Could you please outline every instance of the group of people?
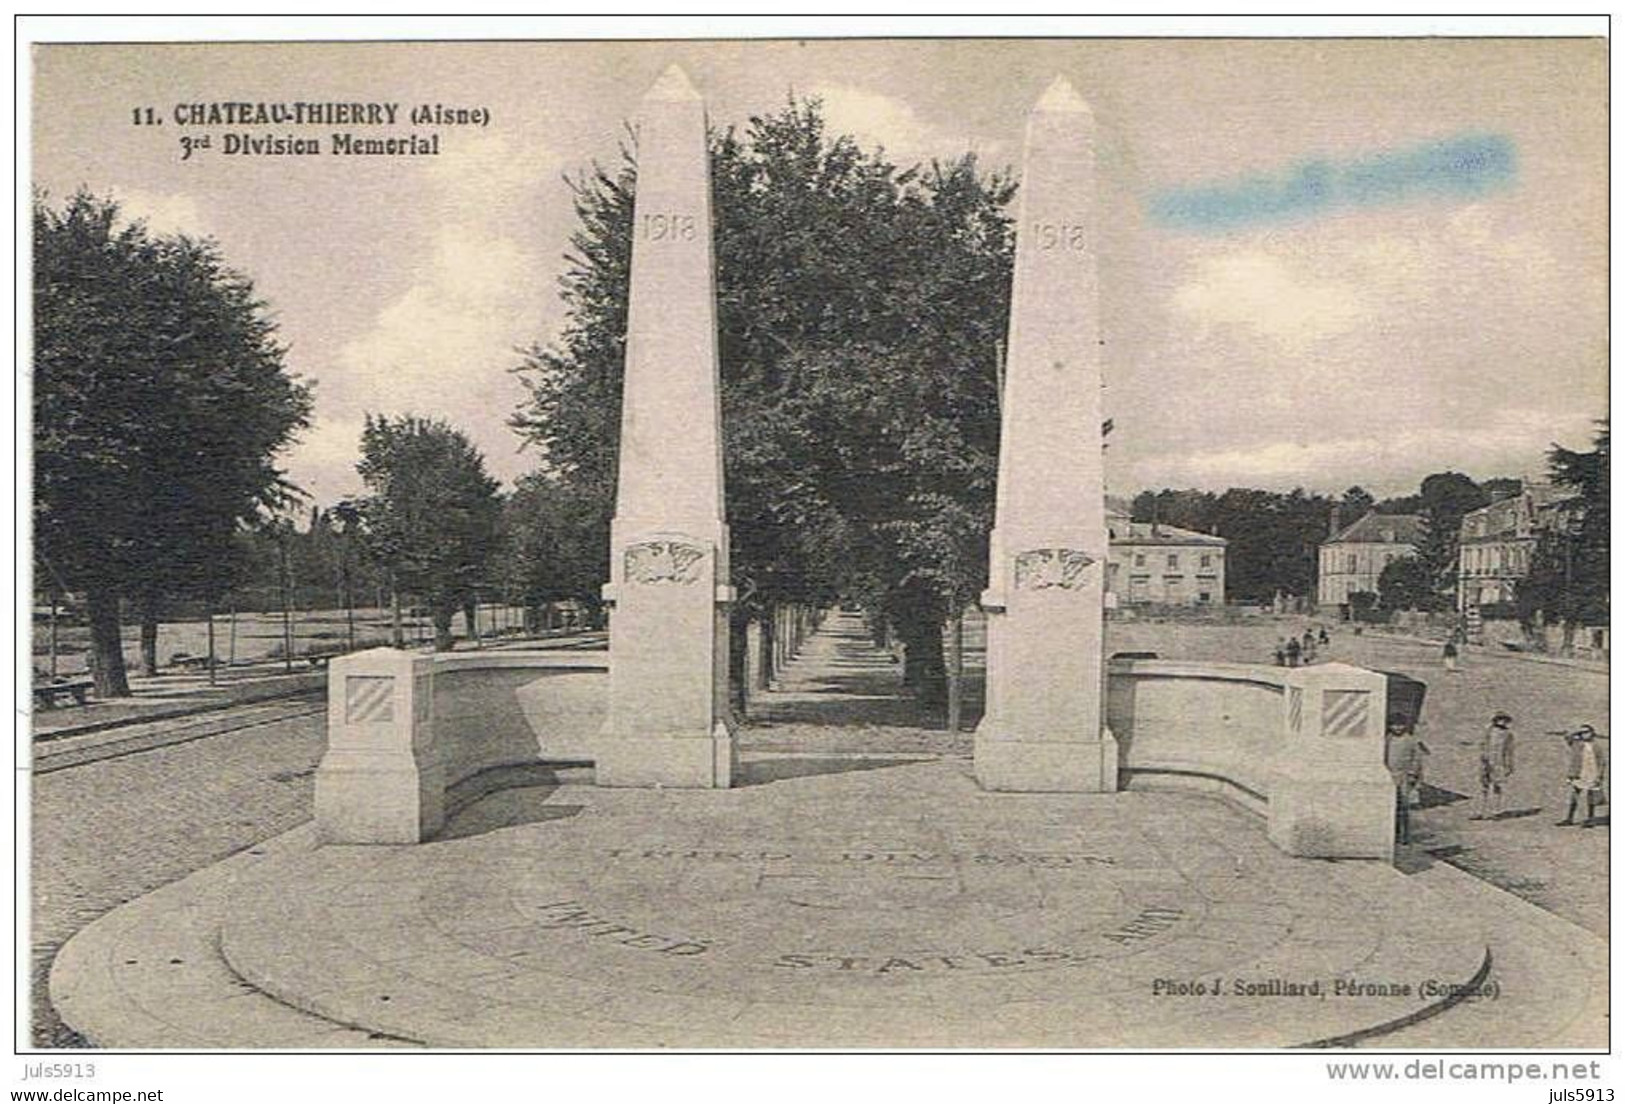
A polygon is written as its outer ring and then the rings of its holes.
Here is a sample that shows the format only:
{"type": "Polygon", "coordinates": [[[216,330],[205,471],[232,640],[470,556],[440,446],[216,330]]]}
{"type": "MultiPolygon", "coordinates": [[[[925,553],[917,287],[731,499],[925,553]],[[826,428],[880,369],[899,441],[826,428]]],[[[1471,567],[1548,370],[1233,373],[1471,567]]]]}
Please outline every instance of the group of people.
{"type": "MultiPolygon", "coordinates": [[[[1608,802],[1606,787],[1607,759],[1594,726],[1585,723],[1576,729],[1553,732],[1564,739],[1568,803],[1565,818],[1555,823],[1560,826],[1592,827],[1597,823],[1596,808],[1608,802]],[[1583,803],[1585,814],[1583,822],[1575,819],[1583,803]]],[[[1396,787],[1396,838],[1399,843],[1410,843],[1410,811],[1419,795],[1429,750],[1416,734],[1414,722],[1400,717],[1389,719],[1385,760],[1396,787]]],[[[1496,712],[1481,736],[1461,742],[1479,748],[1479,805],[1471,820],[1493,820],[1503,812],[1504,788],[1515,769],[1513,718],[1505,712],[1496,712]]]]}
{"type": "Polygon", "coordinates": [[[1295,667],[1314,663],[1319,649],[1330,645],[1330,636],[1325,626],[1320,626],[1317,634],[1313,625],[1305,629],[1302,636],[1278,637],[1275,648],[1275,665],[1280,666],[1295,667]]]}

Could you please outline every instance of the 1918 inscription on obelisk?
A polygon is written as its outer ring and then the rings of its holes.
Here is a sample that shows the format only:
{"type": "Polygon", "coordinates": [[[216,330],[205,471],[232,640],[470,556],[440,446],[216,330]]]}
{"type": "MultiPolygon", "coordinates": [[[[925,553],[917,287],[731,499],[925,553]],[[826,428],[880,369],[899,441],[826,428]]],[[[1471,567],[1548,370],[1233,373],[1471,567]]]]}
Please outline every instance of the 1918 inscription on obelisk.
{"type": "Polygon", "coordinates": [[[1096,792],[1116,790],[1116,743],[1103,725],[1103,598],[1108,547],[1104,510],[1094,121],[1088,107],[1064,78],[1058,78],[1029,113],[1005,378],[995,526],[990,539],[990,581],[981,601],[988,614],[987,704],[975,737],[975,771],[982,786],[995,790],[1096,792]]]}
{"type": "Polygon", "coordinates": [[[610,697],[608,718],[595,754],[598,784],[617,786],[729,787],[735,753],[728,723],[728,536],[725,520],[710,185],[704,104],[685,74],[674,65],[661,76],[642,101],[637,142],[638,166],[616,511],[611,530],[611,578],[603,593],[614,604],[610,636],[610,697]]]}

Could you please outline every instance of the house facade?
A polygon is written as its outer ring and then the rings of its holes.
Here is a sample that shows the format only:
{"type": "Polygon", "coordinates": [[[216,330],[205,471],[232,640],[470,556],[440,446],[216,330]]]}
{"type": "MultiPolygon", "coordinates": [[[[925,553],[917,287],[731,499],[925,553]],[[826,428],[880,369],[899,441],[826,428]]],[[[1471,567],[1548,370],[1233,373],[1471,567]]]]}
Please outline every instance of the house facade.
{"type": "Polygon", "coordinates": [[[1220,537],[1153,522],[1134,522],[1125,507],[1108,500],[1107,519],[1110,541],[1105,589],[1118,605],[1222,605],[1225,599],[1225,554],[1228,542],[1220,537]]]}
{"type": "Polygon", "coordinates": [[[1571,491],[1548,484],[1527,484],[1521,493],[1502,498],[1464,516],[1460,533],[1457,579],[1458,608],[1464,612],[1474,607],[1513,601],[1518,581],[1528,576],[1541,533],[1570,525],[1578,502],[1571,491]]]}
{"type": "Polygon", "coordinates": [[[1422,519],[1420,515],[1400,514],[1387,515],[1368,512],[1364,517],[1330,536],[1319,548],[1317,601],[1323,608],[1337,607],[1346,616],[1351,594],[1362,592],[1376,593],[1381,572],[1390,562],[1416,553],[1422,538],[1422,519]]]}

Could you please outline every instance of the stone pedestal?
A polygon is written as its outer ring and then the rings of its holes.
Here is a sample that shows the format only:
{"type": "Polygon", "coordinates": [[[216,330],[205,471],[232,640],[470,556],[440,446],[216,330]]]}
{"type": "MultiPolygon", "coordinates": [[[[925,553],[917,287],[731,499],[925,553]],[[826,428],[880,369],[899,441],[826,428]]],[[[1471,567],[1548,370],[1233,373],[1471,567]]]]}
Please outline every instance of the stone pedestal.
{"type": "Polygon", "coordinates": [[[433,658],[380,647],[335,658],[329,666],[327,748],[315,775],[315,816],[319,840],[328,843],[369,844],[409,844],[423,841],[441,828],[444,821],[445,772],[433,733],[433,658]]]}
{"type": "Polygon", "coordinates": [[[664,73],[643,99],[638,131],[638,163],[617,502],[611,533],[611,578],[603,594],[614,606],[610,646],[610,713],[595,756],[597,783],[610,786],[728,787],[735,761],[728,706],[728,540],[724,508],[710,184],[704,105],[687,77],[675,65],[664,73]]]}
{"type": "Polygon", "coordinates": [[[1268,838],[1285,852],[1296,856],[1393,859],[1395,785],[1385,765],[1386,678],[1380,674],[1337,662],[1291,671],[1283,702],[1285,737],[1277,754],[1269,792],[1268,838]]]}
{"type": "Polygon", "coordinates": [[[988,614],[987,707],[975,737],[975,772],[982,786],[993,790],[1107,792],[1117,789],[1117,750],[1103,722],[1103,596],[1108,544],[1104,507],[1094,122],[1088,108],[1066,80],[1058,78],[1029,114],[1002,411],[1002,428],[995,525],[990,542],[990,579],[981,604],[988,614]]]}

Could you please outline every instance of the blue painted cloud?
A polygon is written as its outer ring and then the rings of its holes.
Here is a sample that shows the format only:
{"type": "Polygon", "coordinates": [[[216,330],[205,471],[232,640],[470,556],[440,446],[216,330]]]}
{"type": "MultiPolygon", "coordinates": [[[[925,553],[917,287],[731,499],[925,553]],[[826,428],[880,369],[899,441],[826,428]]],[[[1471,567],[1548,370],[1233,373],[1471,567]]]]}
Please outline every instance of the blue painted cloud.
{"type": "Polygon", "coordinates": [[[1154,195],[1146,205],[1152,222],[1173,229],[1213,232],[1256,224],[1295,220],[1345,210],[1387,205],[1428,198],[1473,199],[1509,183],[1516,174],[1516,157],[1511,141],[1500,135],[1471,134],[1345,161],[1311,160],[1300,163],[1277,175],[1252,177],[1221,185],[1165,190],[1154,195]]]}

